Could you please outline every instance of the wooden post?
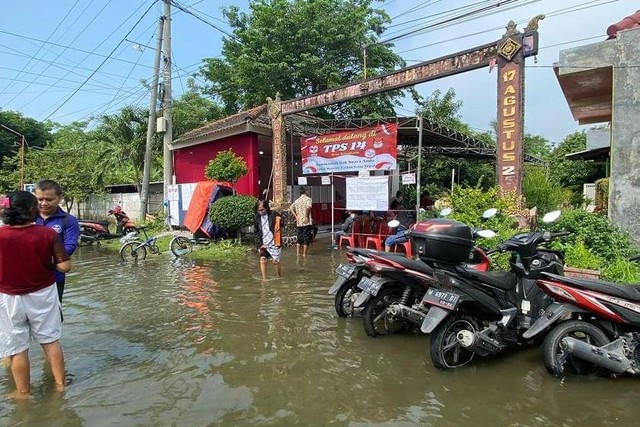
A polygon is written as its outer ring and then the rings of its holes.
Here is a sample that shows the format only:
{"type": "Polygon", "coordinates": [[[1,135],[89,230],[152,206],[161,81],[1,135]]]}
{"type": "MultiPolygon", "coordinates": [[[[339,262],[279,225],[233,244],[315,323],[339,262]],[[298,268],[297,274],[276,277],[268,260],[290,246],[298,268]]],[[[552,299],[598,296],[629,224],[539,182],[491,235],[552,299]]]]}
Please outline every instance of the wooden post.
{"type": "Polygon", "coordinates": [[[272,164],[273,204],[276,209],[283,209],[286,202],[285,198],[287,185],[286,168],[285,124],[282,112],[280,94],[277,92],[275,100],[267,97],[269,116],[271,121],[272,131],[272,150],[273,160],[272,164]]]}

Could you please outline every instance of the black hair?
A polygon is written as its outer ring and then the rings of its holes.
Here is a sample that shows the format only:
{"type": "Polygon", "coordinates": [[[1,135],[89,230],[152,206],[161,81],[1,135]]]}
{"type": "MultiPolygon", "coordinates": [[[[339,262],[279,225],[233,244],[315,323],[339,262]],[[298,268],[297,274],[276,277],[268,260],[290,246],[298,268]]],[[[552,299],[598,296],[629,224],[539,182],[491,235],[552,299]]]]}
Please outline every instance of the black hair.
{"type": "Polygon", "coordinates": [[[4,223],[8,225],[22,225],[34,222],[39,213],[37,199],[34,194],[26,191],[16,191],[14,192],[7,193],[5,197],[8,198],[8,207],[4,204],[0,203],[2,210],[1,218],[4,223]]]}
{"type": "Polygon", "coordinates": [[[271,211],[268,199],[258,199],[258,202],[257,200],[254,210],[255,208],[256,214],[258,211],[258,209],[261,203],[268,215],[271,211]]]}
{"type": "Polygon", "coordinates": [[[307,194],[307,190],[306,187],[300,187],[299,190],[300,195],[305,195],[307,194]]]}
{"type": "Polygon", "coordinates": [[[36,185],[36,189],[43,191],[50,190],[54,190],[55,194],[58,196],[62,196],[63,192],[63,190],[62,186],[55,181],[51,180],[40,180],[36,185]]]}

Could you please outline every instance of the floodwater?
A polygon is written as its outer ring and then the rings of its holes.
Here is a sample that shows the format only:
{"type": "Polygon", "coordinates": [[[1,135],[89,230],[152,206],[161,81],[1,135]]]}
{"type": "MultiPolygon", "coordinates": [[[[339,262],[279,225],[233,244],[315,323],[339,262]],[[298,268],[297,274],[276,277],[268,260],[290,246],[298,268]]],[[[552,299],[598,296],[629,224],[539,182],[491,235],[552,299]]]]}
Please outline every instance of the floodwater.
{"type": "Polygon", "coordinates": [[[20,403],[3,398],[13,388],[7,370],[0,375],[0,426],[103,426],[116,425],[239,426],[248,425],[271,426],[525,426],[635,426],[640,416],[640,388],[635,378],[557,380],[546,373],[537,347],[481,360],[455,371],[437,371],[427,358],[428,337],[419,335],[392,336],[373,339],[366,336],[359,318],[343,319],[334,315],[333,297],[326,294],[334,279],[334,269],[345,257],[320,242],[311,247],[309,258],[297,261],[293,249],[283,250],[283,279],[260,281],[257,259],[250,255],[240,263],[196,262],[187,258],[173,261],[170,254],[150,255],[146,261],[126,265],[118,264],[118,254],[94,247],[82,248],[74,257],[75,267],[66,287],[63,341],[70,384],[64,393],[54,392],[50,375],[43,369],[41,349],[31,346],[33,399],[20,403]]]}

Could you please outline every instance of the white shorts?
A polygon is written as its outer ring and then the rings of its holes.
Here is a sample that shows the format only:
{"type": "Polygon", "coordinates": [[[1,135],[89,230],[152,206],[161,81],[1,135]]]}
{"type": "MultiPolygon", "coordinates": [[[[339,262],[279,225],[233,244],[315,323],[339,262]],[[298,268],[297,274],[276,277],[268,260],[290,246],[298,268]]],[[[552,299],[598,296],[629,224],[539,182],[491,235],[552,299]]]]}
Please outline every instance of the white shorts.
{"type": "Polygon", "coordinates": [[[28,349],[30,337],[39,344],[45,344],[57,341],[61,335],[61,314],[56,285],[55,283],[48,287],[32,293],[21,295],[12,295],[0,293],[0,357],[12,356],[28,349]]]}

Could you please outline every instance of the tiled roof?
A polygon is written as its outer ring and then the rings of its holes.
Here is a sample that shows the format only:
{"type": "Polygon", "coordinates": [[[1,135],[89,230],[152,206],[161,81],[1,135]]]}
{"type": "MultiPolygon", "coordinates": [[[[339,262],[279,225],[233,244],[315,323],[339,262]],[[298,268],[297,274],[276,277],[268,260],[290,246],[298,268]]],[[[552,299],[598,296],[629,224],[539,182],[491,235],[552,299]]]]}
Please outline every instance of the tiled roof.
{"type": "Polygon", "coordinates": [[[267,103],[247,110],[241,111],[233,115],[214,121],[208,123],[198,128],[185,133],[175,140],[174,143],[183,143],[206,137],[213,137],[214,134],[228,130],[237,127],[243,126],[249,123],[270,130],[271,127],[267,113],[267,103]]]}
{"type": "Polygon", "coordinates": [[[607,34],[609,39],[615,38],[619,31],[624,30],[640,27],[640,9],[632,15],[626,17],[620,21],[614,24],[610,25],[607,29],[607,34]]]}

